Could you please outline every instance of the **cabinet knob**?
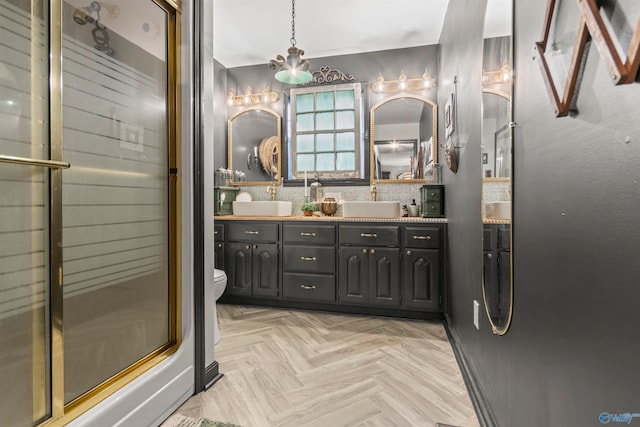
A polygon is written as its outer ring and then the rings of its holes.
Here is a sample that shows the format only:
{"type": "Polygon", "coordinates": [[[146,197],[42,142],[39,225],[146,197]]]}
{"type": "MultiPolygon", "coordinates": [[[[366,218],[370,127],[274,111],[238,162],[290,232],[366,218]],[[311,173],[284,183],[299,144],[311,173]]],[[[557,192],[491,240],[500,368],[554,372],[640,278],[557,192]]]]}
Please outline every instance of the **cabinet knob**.
{"type": "Polygon", "coordinates": [[[245,248],[246,249],[248,250],[251,249],[251,245],[246,245],[245,248]]]}
{"type": "Polygon", "coordinates": [[[256,249],[258,248],[258,245],[254,245],[253,248],[256,249]]]}
{"type": "Polygon", "coordinates": [[[220,243],[216,246],[218,246],[218,248],[222,248],[222,244],[220,243]]]}
{"type": "Polygon", "coordinates": [[[413,255],[412,254],[412,251],[409,250],[405,253],[409,256],[413,255]]]}
{"type": "Polygon", "coordinates": [[[362,252],[364,254],[366,254],[368,252],[367,249],[363,249],[362,252]]]}
{"type": "Polygon", "coordinates": [[[309,285],[303,284],[299,286],[305,290],[312,290],[316,289],[316,286],[314,285],[309,285]]]}
{"type": "Polygon", "coordinates": [[[371,254],[375,254],[375,249],[371,249],[370,252],[371,254]]]}
{"type": "Polygon", "coordinates": [[[491,253],[489,253],[485,256],[487,256],[487,258],[491,259],[493,257],[491,253]]]}

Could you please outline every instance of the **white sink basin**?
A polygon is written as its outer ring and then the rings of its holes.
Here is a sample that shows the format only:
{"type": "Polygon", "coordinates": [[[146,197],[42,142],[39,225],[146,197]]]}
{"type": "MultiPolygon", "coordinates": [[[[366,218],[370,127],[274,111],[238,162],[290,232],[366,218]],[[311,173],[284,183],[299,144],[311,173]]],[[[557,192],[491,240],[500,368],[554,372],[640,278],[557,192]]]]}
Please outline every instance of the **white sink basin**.
{"type": "Polygon", "coordinates": [[[384,218],[396,218],[400,217],[400,202],[382,201],[378,201],[374,202],[370,201],[343,201],[342,206],[342,211],[343,217],[361,217],[384,218]]]}
{"type": "Polygon", "coordinates": [[[487,202],[485,205],[485,215],[487,219],[506,220],[511,219],[511,201],[499,201],[497,202],[487,202]]]}
{"type": "Polygon", "coordinates": [[[292,201],[234,201],[232,205],[233,214],[237,216],[290,216],[292,212],[292,201]]]}

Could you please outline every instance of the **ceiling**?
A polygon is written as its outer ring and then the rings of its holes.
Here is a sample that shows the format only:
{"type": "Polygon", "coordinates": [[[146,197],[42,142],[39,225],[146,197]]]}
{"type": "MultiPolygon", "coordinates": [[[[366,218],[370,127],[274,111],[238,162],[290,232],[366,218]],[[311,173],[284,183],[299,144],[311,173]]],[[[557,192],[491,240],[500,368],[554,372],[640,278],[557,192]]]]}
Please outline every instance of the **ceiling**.
{"type": "MultiPolygon", "coordinates": [[[[438,44],[449,0],[327,0],[321,1],[297,0],[295,22],[297,46],[305,51],[304,58],[312,58],[438,44]]],[[[286,57],[286,51],[290,45],[291,31],[291,0],[214,0],[214,57],[227,68],[268,63],[279,54],[286,57]]]]}

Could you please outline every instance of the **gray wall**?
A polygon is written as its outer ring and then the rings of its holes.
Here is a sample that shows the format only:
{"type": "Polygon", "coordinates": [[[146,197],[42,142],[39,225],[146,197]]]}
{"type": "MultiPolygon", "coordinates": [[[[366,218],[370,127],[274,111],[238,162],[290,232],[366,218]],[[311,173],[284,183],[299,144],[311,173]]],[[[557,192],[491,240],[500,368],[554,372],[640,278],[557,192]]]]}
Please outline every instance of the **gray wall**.
{"type": "MultiPolygon", "coordinates": [[[[546,2],[515,0],[515,77],[514,118],[518,125],[515,130],[514,205],[514,314],[511,329],[504,337],[494,336],[484,315],[478,332],[472,324],[472,300],[481,300],[480,147],[480,85],[483,11],[486,0],[451,0],[442,37],[438,98],[441,105],[454,88],[449,80],[458,75],[458,116],[460,169],[457,175],[446,172],[451,294],[450,324],[499,426],[597,426],[599,413],[640,413],[639,323],[640,278],[638,216],[640,208],[640,139],[639,107],[640,87],[639,83],[615,87],[594,44],[590,47],[577,103],[579,115],[555,119],[536,63],[531,59],[533,43],[540,37],[546,2]]],[[[639,6],[633,6],[629,19],[637,19],[639,6]]]]}

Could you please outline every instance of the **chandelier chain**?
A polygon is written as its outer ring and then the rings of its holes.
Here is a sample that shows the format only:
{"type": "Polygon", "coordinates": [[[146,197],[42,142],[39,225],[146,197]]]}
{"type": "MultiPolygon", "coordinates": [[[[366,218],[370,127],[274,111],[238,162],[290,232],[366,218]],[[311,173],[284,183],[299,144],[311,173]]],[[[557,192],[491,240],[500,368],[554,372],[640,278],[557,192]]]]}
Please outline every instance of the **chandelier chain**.
{"type": "Polygon", "coordinates": [[[292,35],[290,41],[293,47],[294,46],[296,45],[295,30],[295,0],[292,0],[292,16],[291,27],[292,35]]]}

